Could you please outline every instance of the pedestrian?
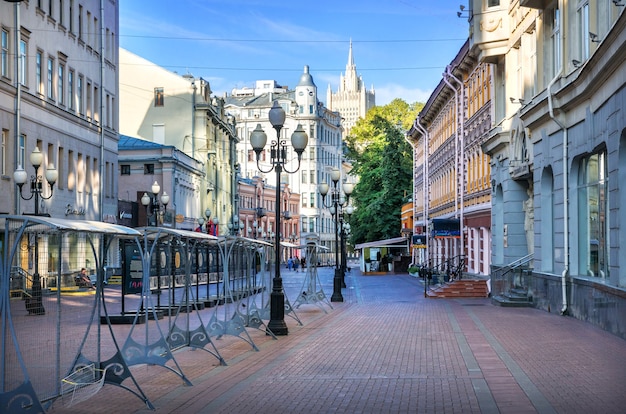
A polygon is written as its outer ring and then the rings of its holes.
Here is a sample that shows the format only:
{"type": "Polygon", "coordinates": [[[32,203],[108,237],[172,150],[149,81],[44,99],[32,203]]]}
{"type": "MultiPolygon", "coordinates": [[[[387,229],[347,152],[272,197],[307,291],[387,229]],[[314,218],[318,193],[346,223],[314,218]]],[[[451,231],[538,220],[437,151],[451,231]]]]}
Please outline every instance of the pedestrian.
{"type": "Polygon", "coordinates": [[[306,259],[304,257],[302,258],[301,259],[301,266],[303,270],[304,271],[306,263],[306,259]]]}
{"type": "Polygon", "coordinates": [[[290,256],[287,262],[287,266],[288,270],[292,270],[293,266],[293,258],[291,257],[290,256]]]}
{"type": "Polygon", "coordinates": [[[76,285],[79,287],[88,287],[92,289],[96,289],[95,288],[92,283],[90,278],[87,276],[86,269],[82,268],[79,274],[75,277],[76,281],[76,285]]]}
{"type": "Polygon", "coordinates": [[[296,258],[298,257],[294,258],[293,263],[294,268],[296,272],[298,272],[299,264],[300,263],[298,258],[296,258]]]}

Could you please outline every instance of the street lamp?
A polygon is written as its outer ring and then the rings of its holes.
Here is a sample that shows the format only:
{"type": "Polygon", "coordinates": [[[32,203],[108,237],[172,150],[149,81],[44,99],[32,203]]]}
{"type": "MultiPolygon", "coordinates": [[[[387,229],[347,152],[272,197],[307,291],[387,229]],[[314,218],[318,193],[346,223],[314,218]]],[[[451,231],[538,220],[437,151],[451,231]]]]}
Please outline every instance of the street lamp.
{"type": "MultiPolygon", "coordinates": [[[[19,188],[19,196],[24,200],[31,200],[34,196],[34,216],[40,215],[39,210],[40,198],[47,200],[51,198],[53,194],[54,185],[58,178],[58,172],[52,163],[49,163],[45,173],[45,180],[48,184],[50,188],[50,192],[48,196],[42,195],[43,189],[44,177],[39,174],[39,168],[43,161],[43,155],[37,146],[30,155],[30,162],[35,170],[35,174],[30,177],[30,197],[25,197],[22,193],[23,186],[28,179],[28,175],[21,165],[18,166],[13,175],[14,180],[19,188]]],[[[34,273],[32,279],[32,296],[26,304],[28,312],[38,315],[46,314],[42,302],[42,290],[39,269],[39,260],[38,237],[35,233],[34,248],[34,273]]],[[[48,216],[50,214],[41,214],[48,216]]]]}
{"type": "Polygon", "coordinates": [[[201,228],[206,222],[205,230],[207,234],[212,234],[217,236],[218,232],[218,224],[219,222],[217,217],[211,218],[211,213],[212,215],[211,209],[207,208],[204,213],[204,217],[197,218],[201,228]]]}
{"type": "Polygon", "coordinates": [[[269,173],[274,169],[276,173],[276,198],[275,202],[276,218],[275,249],[275,271],[270,299],[270,320],[267,327],[274,335],[288,335],[288,329],[284,320],[284,294],[282,281],[280,273],[280,223],[281,215],[280,211],[281,203],[280,197],[281,175],[283,170],[287,173],[295,173],[300,167],[302,156],[308,142],[308,136],[299,123],[291,136],[291,143],[297,155],[298,164],[295,170],[289,171],[284,168],[287,161],[287,145],[286,140],[280,138],[280,132],[284,125],[286,115],[284,110],[278,105],[278,101],[274,101],[273,105],[268,114],[270,122],[276,131],[277,138],[271,142],[270,148],[271,162],[271,167],[265,171],[259,166],[260,155],[264,148],[267,141],[267,136],[259,123],[250,135],[250,142],[256,154],[257,166],[262,173],[269,173]]]}
{"type": "Polygon", "coordinates": [[[353,183],[342,183],[343,190],[339,186],[339,181],[341,177],[341,173],[339,169],[335,168],[331,172],[331,179],[333,183],[331,194],[330,204],[325,204],[326,196],[331,189],[327,183],[322,183],[318,185],[318,190],[322,197],[322,204],[329,209],[334,220],[335,226],[335,272],[333,282],[333,293],[331,297],[331,302],[343,302],[343,298],[341,290],[343,280],[342,271],[340,267],[338,234],[339,232],[339,222],[342,217],[342,209],[348,205],[350,196],[354,188],[353,183]]]}
{"type": "Polygon", "coordinates": [[[146,208],[146,214],[148,211],[148,205],[151,209],[150,215],[154,214],[155,218],[155,226],[159,227],[158,226],[159,222],[159,215],[161,208],[161,203],[163,206],[163,215],[165,212],[170,199],[169,195],[164,191],[160,198],[160,204],[158,199],[158,195],[161,189],[157,181],[152,184],[151,190],[153,194],[153,198],[146,193],[142,196],[141,201],[142,205],[146,208]]]}

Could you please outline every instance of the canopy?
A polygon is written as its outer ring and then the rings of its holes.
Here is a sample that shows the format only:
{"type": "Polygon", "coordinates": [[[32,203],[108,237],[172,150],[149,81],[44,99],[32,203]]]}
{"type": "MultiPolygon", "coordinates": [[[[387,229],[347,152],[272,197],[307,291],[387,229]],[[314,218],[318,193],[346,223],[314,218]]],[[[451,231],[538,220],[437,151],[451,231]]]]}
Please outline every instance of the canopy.
{"type": "Polygon", "coordinates": [[[404,237],[398,237],[394,238],[363,243],[355,245],[354,250],[360,250],[365,248],[380,247],[400,247],[407,244],[407,239],[404,237]]]}

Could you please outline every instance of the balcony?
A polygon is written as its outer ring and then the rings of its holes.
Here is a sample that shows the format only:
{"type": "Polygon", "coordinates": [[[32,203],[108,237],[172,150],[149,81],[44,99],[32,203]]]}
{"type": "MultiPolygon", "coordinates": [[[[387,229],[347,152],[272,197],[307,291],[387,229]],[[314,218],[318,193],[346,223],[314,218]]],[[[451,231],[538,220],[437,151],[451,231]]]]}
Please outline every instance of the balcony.
{"type": "Polygon", "coordinates": [[[478,49],[478,57],[479,61],[489,63],[496,63],[499,57],[505,55],[508,49],[509,37],[510,33],[509,26],[509,18],[507,8],[502,6],[490,8],[482,12],[475,12],[470,18],[470,49],[478,49]]]}

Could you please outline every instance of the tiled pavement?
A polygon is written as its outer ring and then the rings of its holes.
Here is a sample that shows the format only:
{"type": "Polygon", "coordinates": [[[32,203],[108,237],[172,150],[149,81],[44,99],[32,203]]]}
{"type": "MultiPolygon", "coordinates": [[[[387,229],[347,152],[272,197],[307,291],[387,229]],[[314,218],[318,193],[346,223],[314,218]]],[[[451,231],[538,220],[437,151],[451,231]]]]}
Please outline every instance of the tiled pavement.
{"type": "MultiPolygon", "coordinates": [[[[331,303],[334,309],[324,306],[328,313],[314,305],[302,305],[296,312],[303,325],[286,316],[290,334],[275,340],[258,330],[250,330],[250,335],[259,348],[258,353],[240,339],[226,337],[214,341],[229,366],[219,366],[216,359],[201,350],[183,350],[175,353],[176,361],[194,386],[183,386],[181,378],[159,366],[138,366],[131,369],[156,411],[148,410],[140,399],[119,387],[107,385],[95,396],[68,409],[56,402],[49,411],[54,413],[321,413],[626,413],[626,341],[575,319],[528,308],[505,308],[492,306],[488,299],[425,299],[421,282],[407,275],[385,276],[362,276],[354,269],[347,280],[343,303],[331,303]]],[[[287,295],[294,300],[302,283],[302,273],[285,272],[283,276],[287,295]]],[[[327,297],[332,294],[332,269],[324,269],[319,272],[327,297]]]]}

